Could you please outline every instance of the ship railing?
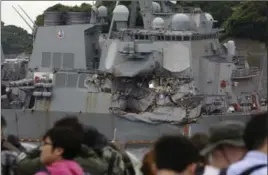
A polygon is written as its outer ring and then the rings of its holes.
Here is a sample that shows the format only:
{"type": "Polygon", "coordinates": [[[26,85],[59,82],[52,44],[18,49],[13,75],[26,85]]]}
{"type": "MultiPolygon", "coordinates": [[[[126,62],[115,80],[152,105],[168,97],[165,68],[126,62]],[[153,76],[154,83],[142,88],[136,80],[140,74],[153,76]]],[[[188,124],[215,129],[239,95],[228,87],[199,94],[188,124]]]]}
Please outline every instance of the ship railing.
{"type": "Polygon", "coordinates": [[[240,116],[251,115],[253,113],[257,113],[251,110],[245,110],[243,111],[238,111],[233,113],[231,112],[226,112],[218,113],[206,114],[203,115],[207,116],[231,116],[229,115],[240,116]]]}
{"type": "Polygon", "coordinates": [[[170,16],[174,14],[175,13],[169,12],[154,12],[153,15],[158,16],[170,16]]]}
{"type": "Polygon", "coordinates": [[[183,6],[185,7],[177,7],[176,10],[177,13],[194,13],[198,11],[198,12],[202,13],[202,10],[198,7],[193,7],[187,6],[189,7],[185,6],[187,7],[183,6]]]}
{"type": "Polygon", "coordinates": [[[258,67],[253,67],[249,68],[239,69],[233,70],[232,75],[232,79],[244,79],[251,78],[255,76],[256,76],[259,71],[258,67]]]}

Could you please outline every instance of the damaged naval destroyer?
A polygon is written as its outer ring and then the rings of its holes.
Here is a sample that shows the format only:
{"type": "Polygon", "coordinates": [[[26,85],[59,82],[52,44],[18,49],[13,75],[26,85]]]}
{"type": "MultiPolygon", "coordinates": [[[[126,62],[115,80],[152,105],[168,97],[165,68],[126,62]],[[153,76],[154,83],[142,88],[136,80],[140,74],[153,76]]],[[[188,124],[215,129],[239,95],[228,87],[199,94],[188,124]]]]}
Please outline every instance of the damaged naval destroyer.
{"type": "Polygon", "coordinates": [[[219,43],[219,37],[221,30],[213,27],[214,19],[209,13],[202,12],[201,8],[172,7],[166,2],[152,2],[152,0],[140,0],[131,2],[131,8],[116,3],[108,35],[101,32],[102,26],[107,25],[107,10],[106,6],[92,7],[91,13],[81,12],[70,12],[66,13],[52,12],[45,12],[44,26],[37,27],[32,54],[29,62],[27,79],[10,82],[7,90],[9,95],[2,103],[2,113],[7,121],[9,134],[13,134],[26,141],[37,141],[45,131],[58,119],[68,114],[77,115],[82,122],[96,127],[110,139],[115,138],[123,142],[136,143],[146,143],[154,140],[163,134],[170,133],[181,133],[190,134],[195,132],[206,131],[210,124],[229,119],[245,121],[249,119],[249,114],[261,110],[258,81],[260,83],[261,71],[256,67],[250,67],[244,57],[236,54],[234,41],[229,41],[224,44],[219,43]],[[133,25],[137,15],[138,4],[143,20],[143,28],[133,25]]]}

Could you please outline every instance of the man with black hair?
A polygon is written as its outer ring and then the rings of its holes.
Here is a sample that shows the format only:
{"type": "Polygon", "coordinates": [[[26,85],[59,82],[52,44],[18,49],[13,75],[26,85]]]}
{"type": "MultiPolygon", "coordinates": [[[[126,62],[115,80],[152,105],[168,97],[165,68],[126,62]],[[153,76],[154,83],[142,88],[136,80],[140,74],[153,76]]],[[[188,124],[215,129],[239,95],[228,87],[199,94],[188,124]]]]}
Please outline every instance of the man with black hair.
{"type": "MultiPolygon", "coordinates": [[[[89,147],[100,149],[107,145],[108,143],[108,139],[101,133],[95,128],[90,126],[82,125],[83,129],[84,137],[84,144],[85,144],[89,147]]],[[[68,126],[73,126],[72,128],[76,130],[80,130],[81,128],[74,125],[75,123],[79,123],[79,121],[77,117],[68,117],[63,119],[62,119],[55,122],[53,127],[68,126]]]]}
{"type": "Polygon", "coordinates": [[[41,148],[41,154],[40,159],[42,163],[46,166],[46,168],[36,173],[36,175],[45,175],[43,174],[52,175],[58,175],[62,174],[67,175],[84,175],[82,168],[73,160],[81,149],[82,140],[81,133],[77,132],[66,127],[57,127],[49,130],[47,132],[44,136],[41,148]]]}
{"type": "Polygon", "coordinates": [[[251,120],[247,123],[244,133],[243,137],[245,144],[245,145],[248,150],[248,152],[243,159],[238,162],[231,165],[226,171],[227,171],[227,175],[262,175],[267,175],[268,169],[267,171],[267,166],[268,156],[267,158],[268,150],[268,117],[268,113],[266,112],[267,113],[263,113],[252,116],[251,120]]]}
{"type": "Polygon", "coordinates": [[[159,175],[172,175],[177,174],[190,175],[194,175],[195,173],[196,165],[199,160],[199,154],[197,150],[194,145],[193,145],[189,139],[181,135],[177,136],[171,135],[167,136],[163,136],[155,143],[154,147],[155,155],[155,161],[156,169],[159,175]]]}

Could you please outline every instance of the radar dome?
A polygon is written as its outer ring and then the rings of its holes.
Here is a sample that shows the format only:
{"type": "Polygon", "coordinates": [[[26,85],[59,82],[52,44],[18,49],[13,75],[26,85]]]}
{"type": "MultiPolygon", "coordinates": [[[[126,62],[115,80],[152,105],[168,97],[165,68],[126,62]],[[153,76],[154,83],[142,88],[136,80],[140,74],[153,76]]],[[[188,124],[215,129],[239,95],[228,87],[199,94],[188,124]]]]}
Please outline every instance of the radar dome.
{"type": "Polygon", "coordinates": [[[118,7],[117,5],[113,11],[113,16],[115,21],[128,21],[129,11],[127,7],[123,5],[118,5],[118,7]]]}
{"type": "Polygon", "coordinates": [[[206,17],[208,21],[212,21],[213,23],[214,20],[211,14],[207,13],[205,13],[205,17],[206,17]]]}
{"type": "Polygon", "coordinates": [[[153,10],[153,12],[160,12],[161,11],[161,7],[159,3],[156,2],[152,2],[153,10]]]}
{"type": "Polygon", "coordinates": [[[157,29],[164,28],[164,21],[161,17],[157,17],[153,20],[152,24],[152,28],[154,29],[157,29]]]}
{"type": "Polygon", "coordinates": [[[172,30],[179,30],[177,31],[183,30],[187,30],[189,29],[190,21],[189,17],[186,14],[180,13],[176,14],[172,17],[171,23],[171,26],[172,30]]]}
{"type": "Polygon", "coordinates": [[[106,17],[107,15],[107,8],[104,6],[100,6],[98,9],[99,15],[98,13],[99,17],[106,17]]]}

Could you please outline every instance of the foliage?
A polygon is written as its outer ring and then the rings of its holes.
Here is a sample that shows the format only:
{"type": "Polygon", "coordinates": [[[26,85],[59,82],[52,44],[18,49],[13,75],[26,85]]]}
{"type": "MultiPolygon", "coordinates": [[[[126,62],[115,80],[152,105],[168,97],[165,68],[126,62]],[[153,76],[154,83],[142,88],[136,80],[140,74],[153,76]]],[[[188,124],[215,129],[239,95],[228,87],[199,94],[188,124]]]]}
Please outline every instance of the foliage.
{"type": "Polygon", "coordinates": [[[245,2],[241,2],[239,5],[234,8],[234,12],[233,13],[228,20],[224,24],[226,32],[229,36],[233,36],[243,38],[249,38],[254,40],[258,40],[264,42],[268,42],[268,32],[267,34],[268,28],[268,2],[262,1],[264,2],[246,1],[245,2]]]}
{"type": "Polygon", "coordinates": [[[268,2],[262,1],[263,2],[249,1],[244,1],[246,2],[241,2],[239,5],[234,8],[234,11],[228,20],[224,24],[227,37],[228,36],[232,36],[238,38],[248,38],[253,40],[257,40],[265,43],[267,51],[267,60],[268,58],[268,2]]]}
{"type": "Polygon", "coordinates": [[[1,21],[1,37],[2,47],[4,54],[18,54],[23,52],[30,53],[32,49],[32,36],[25,30],[19,27],[12,25],[4,25],[3,21],[2,23],[1,21]]]}
{"type": "Polygon", "coordinates": [[[179,1],[178,0],[177,5],[185,7],[185,6],[194,7],[199,7],[203,10],[202,11],[209,13],[213,16],[214,19],[218,21],[215,25],[215,27],[221,27],[224,21],[228,19],[232,14],[233,10],[232,8],[240,3],[236,1],[235,2],[229,1],[214,1],[210,2],[204,1],[192,1],[194,2],[188,1],[179,1]]]}

